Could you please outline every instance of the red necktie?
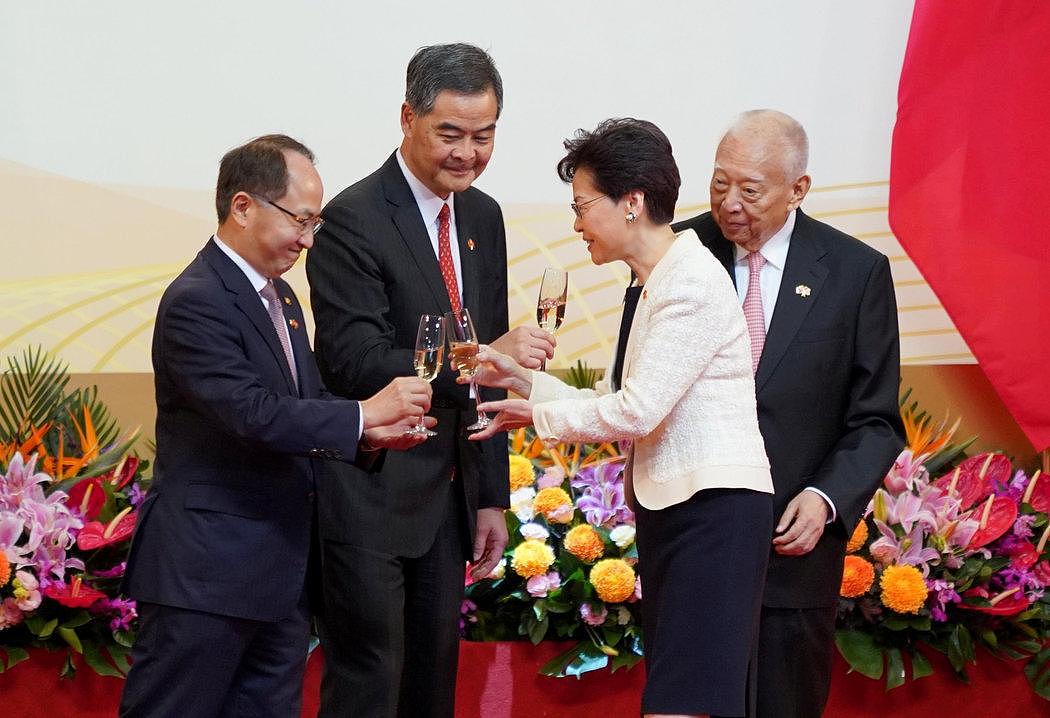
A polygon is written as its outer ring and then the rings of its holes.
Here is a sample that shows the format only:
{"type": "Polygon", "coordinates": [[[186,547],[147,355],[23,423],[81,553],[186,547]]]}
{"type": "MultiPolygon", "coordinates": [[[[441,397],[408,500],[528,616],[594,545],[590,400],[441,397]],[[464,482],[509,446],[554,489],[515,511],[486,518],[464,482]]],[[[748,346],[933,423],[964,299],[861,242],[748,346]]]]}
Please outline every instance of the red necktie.
{"type": "Polygon", "coordinates": [[[751,347],[752,367],[753,373],[757,372],[766,334],[760,283],[761,270],[766,261],[761,252],[752,252],[747,256],[749,268],[748,287],[743,304],[743,310],[747,324],[751,347]]]}
{"type": "Polygon", "coordinates": [[[451,251],[450,238],[450,209],[446,202],[440,210],[438,217],[439,222],[438,237],[439,250],[438,255],[440,268],[449,297],[452,310],[457,313],[461,308],[461,303],[457,279],[451,251]]]}

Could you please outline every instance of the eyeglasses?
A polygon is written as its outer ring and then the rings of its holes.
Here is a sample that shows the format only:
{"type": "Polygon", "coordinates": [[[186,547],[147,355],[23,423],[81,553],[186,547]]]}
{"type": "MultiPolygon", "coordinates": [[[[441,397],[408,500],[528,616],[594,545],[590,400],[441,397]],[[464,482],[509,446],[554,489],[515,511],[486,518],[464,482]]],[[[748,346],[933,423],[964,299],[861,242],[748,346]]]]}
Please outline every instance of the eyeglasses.
{"type": "Polygon", "coordinates": [[[319,230],[325,221],[319,216],[303,216],[297,215],[265,197],[253,195],[252,196],[262,200],[276,208],[289,217],[298,224],[301,232],[304,233],[309,232],[315,235],[319,230]]]}
{"type": "Polygon", "coordinates": [[[608,196],[603,194],[581,203],[573,202],[569,205],[577,218],[582,218],[583,214],[581,209],[600,199],[607,197],[608,196]]]}

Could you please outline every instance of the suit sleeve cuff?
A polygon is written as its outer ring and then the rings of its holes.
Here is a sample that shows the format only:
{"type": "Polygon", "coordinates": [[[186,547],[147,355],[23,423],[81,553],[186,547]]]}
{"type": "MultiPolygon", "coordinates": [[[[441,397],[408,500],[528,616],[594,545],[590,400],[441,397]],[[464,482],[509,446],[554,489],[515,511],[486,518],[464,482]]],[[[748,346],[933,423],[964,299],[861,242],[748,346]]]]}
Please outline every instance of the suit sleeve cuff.
{"type": "Polygon", "coordinates": [[[826,524],[831,524],[837,519],[837,511],[834,503],[824,492],[812,486],[808,486],[803,490],[807,491],[811,491],[817,494],[824,499],[828,506],[830,514],[826,524]]]}

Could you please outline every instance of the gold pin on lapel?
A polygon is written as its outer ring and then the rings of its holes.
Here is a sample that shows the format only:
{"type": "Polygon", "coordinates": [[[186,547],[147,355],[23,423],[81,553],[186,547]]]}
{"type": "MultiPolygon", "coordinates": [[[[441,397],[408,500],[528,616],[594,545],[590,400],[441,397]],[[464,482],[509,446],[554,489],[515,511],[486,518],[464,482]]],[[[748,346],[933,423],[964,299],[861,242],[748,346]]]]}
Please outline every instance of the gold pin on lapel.
{"type": "Polygon", "coordinates": [[[468,238],[467,242],[467,246],[470,251],[474,251],[475,249],[475,243],[473,239],[472,238],[468,238]]]}
{"type": "Polygon", "coordinates": [[[291,299],[288,297],[286,296],[283,298],[286,305],[291,305],[291,299]]]}
{"type": "Polygon", "coordinates": [[[810,287],[804,284],[800,284],[795,287],[795,293],[800,296],[804,298],[809,297],[811,293],[810,287]]]}
{"type": "Polygon", "coordinates": [[[288,319],[290,327],[294,330],[298,330],[299,328],[299,324],[297,320],[295,319],[288,319]]]}

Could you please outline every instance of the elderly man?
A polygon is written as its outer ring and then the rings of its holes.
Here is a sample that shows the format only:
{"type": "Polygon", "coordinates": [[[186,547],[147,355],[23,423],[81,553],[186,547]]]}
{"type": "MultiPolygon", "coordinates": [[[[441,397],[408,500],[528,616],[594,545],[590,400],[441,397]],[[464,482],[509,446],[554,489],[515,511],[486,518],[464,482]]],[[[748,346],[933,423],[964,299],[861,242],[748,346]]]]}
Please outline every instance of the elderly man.
{"type": "Polygon", "coordinates": [[[692,228],[733,277],[750,331],[760,427],[770,462],[775,492],[775,525],[760,624],[757,704],[751,713],[765,718],[818,717],[828,694],[834,626],[845,545],[879,482],[903,445],[903,430],[898,411],[899,341],[894,291],[887,258],[866,245],[804,214],[799,207],[810,187],[807,135],[797,120],[771,109],[741,114],[718,144],[710,187],[711,211],[674,226],[677,231],[692,228]]]}
{"type": "Polygon", "coordinates": [[[152,350],[158,408],[154,483],[142,507],[127,566],[125,589],[137,602],[142,621],[120,710],[121,716],[298,716],[308,639],[307,596],[320,588],[308,585],[308,565],[314,561],[315,461],[322,457],[354,462],[360,446],[408,448],[421,441],[403,433],[430,404],[430,386],[418,379],[400,378],[363,402],[334,398],[323,386],[307,339],[302,311],[293,291],[280,277],[312,243],[319,220],[323,188],[308,148],[287,136],[273,135],[255,139],[223,156],[215,193],[219,228],[187,268],[168,287],[159,305],[152,350]]]}
{"type": "MultiPolygon", "coordinates": [[[[532,368],[553,355],[554,337],[534,327],[508,332],[505,230],[498,204],[471,185],[489,163],[502,102],[502,81],[488,53],[469,44],[422,47],[408,64],[405,102],[401,109],[402,144],[377,171],[338,194],[324,209],[325,224],[307,261],[321,372],[329,386],[344,397],[362,397],[393,377],[413,374],[413,350],[420,316],[468,308],[480,342],[493,344],[532,368]]],[[[500,558],[507,539],[503,510],[509,503],[507,448],[503,433],[483,442],[469,442],[465,428],[474,420],[472,399],[447,367],[434,381],[433,415],[438,419],[438,434],[418,449],[389,457],[377,479],[352,478],[353,468],[334,464],[320,491],[325,603],[320,635],[326,658],[321,709],[322,716],[453,716],[459,628],[465,560],[474,560],[473,575],[486,576],[500,558]]],[[[497,393],[482,389],[483,399],[499,398],[497,393]]]]}

